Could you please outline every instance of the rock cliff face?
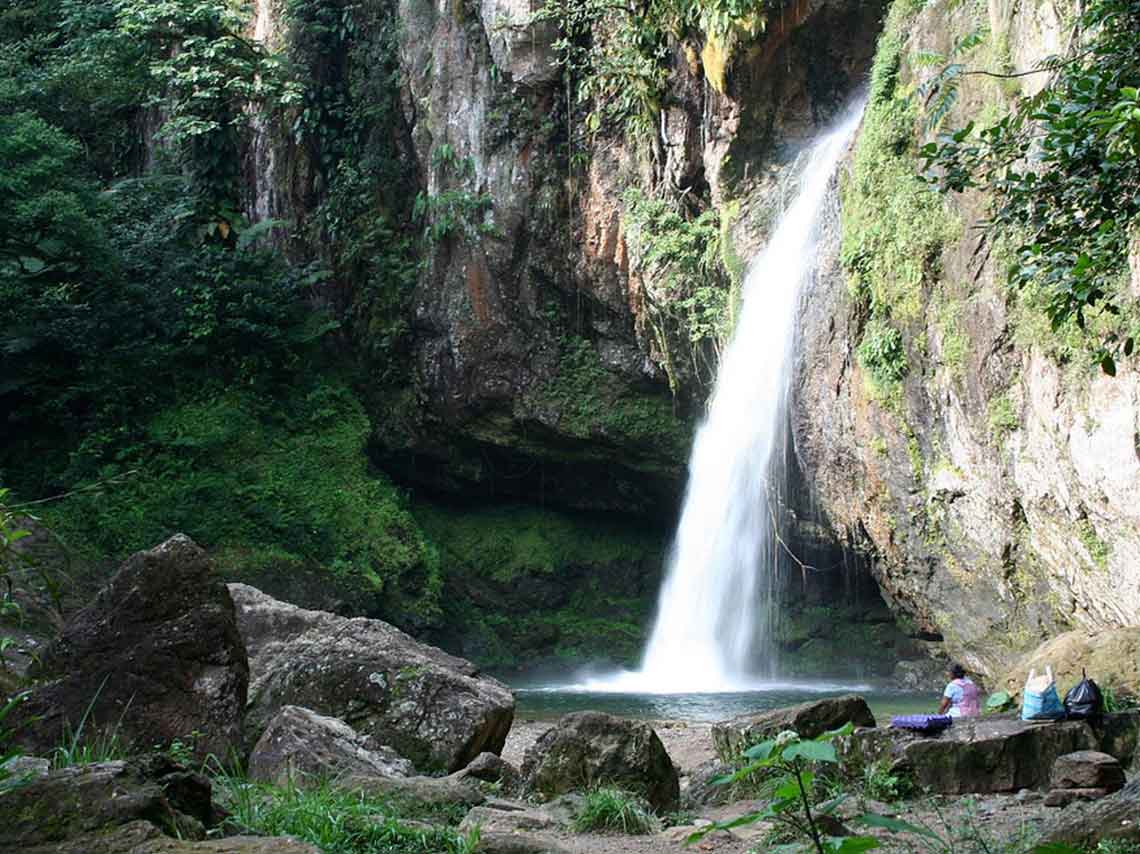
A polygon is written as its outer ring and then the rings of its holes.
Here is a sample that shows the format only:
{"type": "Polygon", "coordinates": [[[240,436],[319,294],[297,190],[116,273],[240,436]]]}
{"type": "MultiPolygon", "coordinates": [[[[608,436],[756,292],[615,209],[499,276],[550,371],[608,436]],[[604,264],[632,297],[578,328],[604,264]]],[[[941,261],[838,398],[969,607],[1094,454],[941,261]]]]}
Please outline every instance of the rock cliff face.
{"type": "MultiPolygon", "coordinates": [[[[769,13],[765,28],[728,42],[696,32],[664,38],[660,62],[667,81],[648,135],[591,132],[560,64],[559,28],[520,0],[401,0],[356,8],[347,51],[333,63],[312,62],[317,78],[355,80],[389,107],[370,118],[364,137],[388,139],[402,170],[391,180],[411,222],[417,266],[397,354],[398,370],[374,360],[374,458],[401,481],[464,500],[502,499],[581,510],[617,511],[666,526],[682,490],[689,439],[714,370],[717,344],[730,325],[742,263],[761,244],[788,195],[790,166],[805,143],[867,77],[884,9],[846,0],[794,0],[769,13]],[[706,282],[720,310],[717,334],[695,334],[685,301],[636,238],[629,190],[644,198],[669,200],[693,218],[710,212],[722,263],[706,282]]],[[[1066,16],[1045,3],[919,6],[899,0],[887,21],[871,83],[878,88],[839,195],[834,245],[805,304],[792,433],[804,480],[800,515],[825,517],[840,541],[867,551],[883,594],[917,637],[937,641],[980,673],[996,673],[1043,638],[1062,630],[1124,624],[1140,619],[1140,517],[1129,498],[1140,484],[1137,374],[1127,365],[1109,379],[1058,348],[1030,310],[1007,297],[998,248],[981,243],[971,228],[985,213],[984,198],[932,202],[913,181],[921,105],[910,93],[933,72],[931,51],[951,60],[967,35],[987,33],[965,61],[979,67],[1022,69],[1069,47],[1066,16]],[[856,353],[875,325],[851,272],[861,265],[878,297],[891,303],[906,374],[889,393],[874,388],[856,353]]],[[[317,152],[268,125],[251,147],[252,213],[304,221],[325,198],[317,152]]],[[[1005,107],[1014,94],[1042,85],[1033,75],[1009,81],[967,76],[943,128],[1005,107]]],[[[272,42],[300,50],[275,5],[263,3],[254,28],[272,42]]],[[[348,310],[376,319],[370,280],[341,276],[348,310]]],[[[362,353],[388,328],[362,321],[349,335],[362,353]]],[[[1134,289],[1140,292],[1140,246],[1134,254],[1134,289]]]]}
{"type": "MultiPolygon", "coordinates": [[[[641,135],[609,127],[591,134],[587,112],[563,66],[559,23],[535,18],[538,4],[516,0],[374,0],[344,8],[298,0],[259,0],[249,33],[287,54],[311,84],[304,115],[259,116],[245,156],[250,219],[279,218],[295,225],[281,247],[302,262],[318,257],[334,270],[328,299],[340,310],[349,358],[364,366],[364,400],[376,430],[370,451],[383,471],[474,524],[471,506],[530,507],[599,512],[639,537],[665,542],[684,486],[690,438],[715,372],[716,353],[731,325],[744,262],[760,244],[791,192],[791,167],[807,142],[861,85],[871,61],[883,9],[879,2],[796,0],[736,28],[730,38],[712,38],[698,27],[654,34],[662,89],[654,119],[641,135]],[[667,275],[639,230],[705,257],[683,288],[667,275]],[[674,225],[639,221],[629,194],[674,213],[674,225]],[[407,267],[374,263],[402,241],[407,267]],[[342,19],[336,28],[325,26],[332,7],[342,19]]],[[[475,572],[472,550],[448,547],[457,526],[447,521],[439,540],[451,612],[436,638],[453,650],[498,663],[517,657],[504,647],[524,646],[528,657],[568,647],[562,624],[579,625],[583,614],[622,640],[603,645],[621,661],[636,653],[658,583],[660,559],[570,561],[556,554],[548,577],[520,579],[505,566],[475,572]]],[[[837,576],[822,583],[785,625],[780,644],[803,660],[830,661],[829,639],[809,619],[850,579],[837,576]]],[[[882,604],[858,602],[868,632],[881,632],[882,604]]],[[[583,47],[608,36],[600,26],[573,39],[583,47]]],[[[821,550],[836,565],[830,540],[821,550]]]]}
{"type": "MultiPolygon", "coordinates": [[[[1019,654],[1065,628],[1097,629],[1140,621],[1140,528],[1134,496],[1140,486],[1140,376],[1127,364],[1111,379],[1048,332],[1047,321],[1009,294],[1000,253],[971,227],[985,214],[984,199],[968,195],[906,216],[879,209],[875,227],[888,235],[880,250],[909,247],[919,265],[905,282],[905,252],[896,269],[871,284],[890,296],[909,368],[898,387],[886,395],[858,358],[857,349],[870,327],[850,247],[870,238],[849,231],[843,237],[842,264],[838,234],[819,281],[805,304],[802,352],[796,375],[795,435],[801,463],[835,529],[874,553],[874,574],[889,602],[922,633],[945,639],[947,651],[983,674],[996,674],[1019,654]]],[[[920,63],[920,51],[951,55],[956,40],[982,27],[990,32],[980,49],[965,60],[970,68],[1031,68],[1045,56],[1064,52],[1071,35],[1052,3],[1005,4],[995,1],[958,15],[944,1],[906,10],[896,3],[879,48],[876,69],[888,82],[871,106],[843,186],[843,225],[866,229],[860,210],[895,157],[903,170],[918,171],[913,140],[904,135],[892,154],[880,137],[890,109],[904,110],[908,91],[936,70],[920,63]]],[[[1042,75],[1029,75],[1012,84],[976,76],[964,79],[957,104],[942,126],[956,127],[1042,85],[1042,75]]],[[[1140,289],[1135,247],[1131,270],[1133,294],[1140,289]]],[[[916,199],[923,191],[913,183],[900,189],[916,199]]],[[[917,115],[907,125],[917,137],[917,115]]]]}
{"type": "MultiPolygon", "coordinates": [[[[397,394],[378,390],[373,408],[380,422],[375,449],[379,462],[404,480],[453,494],[519,498],[578,509],[615,510],[670,520],[683,482],[689,437],[715,364],[712,341],[693,343],[674,303],[682,298],[646,275],[630,245],[623,191],[632,186],[648,197],[678,199],[693,212],[718,211],[726,266],[737,268],[761,239],[785,195],[779,176],[803,144],[856,86],[868,66],[881,12],[879,5],[832,0],[798,0],[771,14],[765,28],[730,48],[700,34],[667,39],[665,103],[650,138],[634,140],[622,133],[585,134],[582,107],[568,99],[554,21],[536,21],[534,4],[517,0],[402,0],[393,7],[376,2],[357,12],[353,40],[390,38],[396,65],[373,85],[395,87],[397,114],[378,115],[371,133],[395,136],[407,192],[416,195],[419,265],[406,344],[414,383],[397,394]]],[[[251,214],[304,221],[321,197],[314,152],[298,149],[280,129],[265,125],[250,146],[251,214]]],[[[275,3],[260,4],[251,30],[297,52],[298,41],[275,3]]],[[[344,77],[367,75],[356,46],[339,59],[344,77]]],[[[349,281],[350,300],[368,301],[363,284],[349,281]]],[[[732,287],[727,275],[713,289],[732,287]]]]}

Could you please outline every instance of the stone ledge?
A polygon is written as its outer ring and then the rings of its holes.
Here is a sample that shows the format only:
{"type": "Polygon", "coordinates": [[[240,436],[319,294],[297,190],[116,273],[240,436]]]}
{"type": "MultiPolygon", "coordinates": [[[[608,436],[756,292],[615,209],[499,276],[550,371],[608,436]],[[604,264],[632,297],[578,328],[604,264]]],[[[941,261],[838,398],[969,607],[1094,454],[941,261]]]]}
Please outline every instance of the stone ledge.
{"type": "Polygon", "coordinates": [[[1025,788],[1047,787],[1054,762],[1059,756],[1081,750],[1100,750],[1116,757],[1125,765],[1132,760],[1140,725],[1140,713],[1130,712],[1107,716],[1095,726],[1086,721],[1025,722],[1011,716],[989,716],[957,722],[938,736],[920,736],[907,731],[882,728],[858,730],[838,744],[844,774],[860,776],[868,764],[887,761],[893,769],[909,775],[918,787],[945,794],[1012,792],[1025,788]]]}

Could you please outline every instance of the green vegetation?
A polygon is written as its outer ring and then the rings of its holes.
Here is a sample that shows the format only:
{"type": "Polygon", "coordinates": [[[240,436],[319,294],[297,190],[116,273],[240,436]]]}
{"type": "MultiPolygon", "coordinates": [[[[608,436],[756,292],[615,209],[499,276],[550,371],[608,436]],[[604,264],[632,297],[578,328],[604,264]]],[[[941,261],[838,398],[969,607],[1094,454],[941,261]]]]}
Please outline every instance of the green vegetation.
{"type": "Polygon", "coordinates": [[[689,443],[689,430],[675,414],[673,400],[666,395],[648,389],[643,392],[629,387],[629,383],[606,369],[590,341],[574,336],[562,338],[562,351],[557,374],[548,382],[529,391],[526,399],[532,407],[557,413],[559,430],[581,439],[627,440],[668,452],[676,459],[683,458],[689,443]]]}
{"type": "Polygon", "coordinates": [[[23,755],[21,750],[13,745],[14,730],[5,722],[8,717],[27,697],[26,693],[17,692],[8,697],[0,707],[0,794],[6,789],[21,783],[12,771],[5,767],[8,762],[23,755]]]}
{"type": "Polygon", "coordinates": [[[862,367],[868,374],[876,390],[884,394],[899,385],[906,376],[909,366],[903,342],[902,333],[887,321],[880,319],[873,319],[867,323],[857,349],[857,356],[862,367]]]}
{"type": "Polygon", "coordinates": [[[634,794],[613,788],[600,787],[586,791],[582,806],[574,821],[574,829],[578,832],[612,832],[630,835],[644,835],[655,831],[658,823],[649,806],[634,794]]]}
{"type": "Polygon", "coordinates": [[[665,544],[665,532],[647,531],[624,520],[594,515],[571,514],[520,506],[503,506],[481,509],[419,504],[413,507],[415,519],[438,552],[445,590],[441,628],[462,634],[471,648],[465,652],[484,666],[515,667],[546,656],[572,660],[601,658],[632,664],[640,651],[646,625],[654,604],[665,544]]]}
{"type": "Polygon", "coordinates": [[[730,335],[744,266],[731,246],[730,227],[736,208],[731,204],[722,211],[708,209],[693,217],[685,212],[692,203],[646,196],[639,188],[630,186],[623,194],[623,225],[630,252],[631,271],[639,277],[646,294],[646,316],[674,392],[681,386],[681,375],[711,386],[719,356],[730,335]]]}
{"type": "Polygon", "coordinates": [[[412,212],[413,218],[423,222],[423,239],[429,243],[438,243],[454,235],[461,235],[470,238],[485,234],[494,234],[498,231],[493,222],[493,199],[486,193],[478,194],[462,185],[475,177],[474,161],[470,157],[458,159],[451,145],[445,144],[433,150],[431,160],[436,179],[443,187],[452,182],[460,185],[431,194],[422,191],[417,195],[412,212]]]}
{"type": "Polygon", "coordinates": [[[918,106],[898,78],[906,44],[904,33],[917,8],[900,0],[892,6],[872,67],[869,99],[850,174],[841,184],[843,227],[841,260],[848,273],[850,292],[868,318],[857,352],[861,364],[868,373],[875,395],[889,400],[909,369],[904,332],[921,318],[928,292],[940,273],[942,248],[960,234],[960,224],[944,200],[926,190],[918,176],[917,150],[918,106]]]}
{"type": "Polygon", "coordinates": [[[615,564],[659,561],[663,551],[661,537],[653,533],[633,529],[629,524],[601,517],[578,517],[527,506],[505,506],[482,509],[455,510],[436,505],[417,505],[413,511],[416,519],[433,542],[438,543],[445,556],[462,561],[470,574],[508,583],[526,575],[551,575],[571,566],[604,567],[615,564]]]}
{"type": "Polygon", "coordinates": [[[478,831],[462,835],[446,827],[426,828],[405,823],[410,816],[406,805],[325,784],[310,788],[278,787],[253,783],[234,775],[214,776],[215,792],[222,805],[231,812],[230,821],[246,833],[271,836],[286,835],[313,844],[328,854],[467,854],[476,850],[479,837],[478,831]]]}
{"type": "Polygon", "coordinates": [[[1012,398],[1006,393],[990,400],[988,404],[988,424],[990,432],[994,439],[999,441],[1009,434],[1018,429],[1020,425],[1020,418],[1012,398]]]}
{"type": "Polygon", "coordinates": [[[915,787],[913,780],[902,773],[892,770],[890,759],[881,759],[866,765],[863,769],[863,793],[866,798],[887,802],[894,802],[908,797],[914,793],[915,787]]]}
{"type": "MultiPolygon", "coordinates": [[[[799,848],[821,854],[854,854],[879,846],[875,837],[853,835],[840,837],[828,835],[822,818],[831,816],[844,798],[825,797],[822,770],[837,765],[839,760],[833,741],[850,734],[855,728],[849,723],[840,729],[824,733],[813,740],[802,739],[795,731],[787,730],[746,750],[743,755],[747,763],[733,773],[717,779],[716,783],[727,786],[761,774],[768,783],[770,799],[764,809],[703,827],[688,838],[691,843],[714,831],[764,821],[773,823],[780,841],[794,841],[799,848]]],[[[930,835],[925,830],[903,822],[867,813],[855,819],[862,824],[892,831],[930,835]]]]}
{"type": "Polygon", "coordinates": [[[42,509],[45,522],[84,559],[110,564],[179,530],[215,549],[225,574],[281,592],[316,579],[326,595],[400,622],[438,617],[439,561],[390,482],[368,470],[364,445],[374,430],[351,388],[362,372],[330,347],[331,332],[359,334],[371,390],[380,395],[409,382],[406,349],[408,299],[416,276],[408,174],[393,135],[374,132],[397,107],[392,17],[362,12],[347,3],[286,0],[285,49],[276,55],[246,37],[246,9],[191,0],[76,3],[38,0],[0,12],[0,186],[7,200],[0,214],[0,348],[5,364],[0,403],[10,415],[0,458],[0,478],[22,501],[64,495],[42,509]],[[258,114],[293,133],[268,140],[280,164],[316,190],[306,223],[247,222],[242,212],[249,123],[258,114]]]}
{"type": "Polygon", "coordinates": [[[905,43],[905,29],[915,11],[901,0],[893,5],[873,63],[869,99],[862,132],[856,145],[851,175],[842,185],[843,217],[842,261],[849,274],[852,294],[877,318],[891,318],[898,324],[907,324],[920,318],[925,288],[938,276],[942,246],[959,235],[960,225],[943,200],[925,189],[917,174],[918,107],[898,79],[905,43]]]}
{"type": "Polygon", "coordinates": [[[657,324],[670,322],[680,327],[694,346],[708,341],[719,353],[731,332],[729,302],[733,285],[739,283],[739,276],[734,280],[732,255],[722,244],[727,240],[727,217],[709,209],[692,219],[686,219],[679,208],[660,198],[648,198],[635,186],[623,193],[623,222],[631,253],[631,265],[651,292],[650,315],[657,324]]]}
{"type": "MultiPolygon", "coordinates": [[[[1085,9],[1079,21],[1085,44],[1070,60],[1053,62],[1054,77],[1033,97],[1021,98],[995,122],[978,129],[973,122],[924,146],[925,163],[938,170],[929,180],[945,192],[962,192],[970,188],[984,190],[991,205],[985,228],[992,235],[1012,235],[1017,243],[1009,273],[1010,286],[1048,317],[1053,333],[1078,332],[1105,372],[1114,375],[1116,359],[1132,355],[1138,322],[1126,292],[1128,244],[1140,212],[1140,196],[1134,191],[1140,181],[1140,46],[1133,36],[1140,24],[1140,4],[1134,0],[1096,0],[1085,9]]],[[[953,89],[962,73],[960,63],[947,66],[935,80],[943,91],[953,89]]]]}
{"type": "Polygon", "coordinates": [[[1078,538],[1087,551],[1095,566],[1100,569],[1105,569],[1111,554],[1111,546],[1098,535],[1091,521],[1087,517],[1083,517],[1078,520],[1076,527],[1078,538]]]}
{"type": "Polygon", "coordinates": [[[671,41],[687,34],[703,34],[721,60],[706,70],[712,83],[723,91],[724,63],[734,42],[750,40],[765,30],[769,13],[780,6],[767,0],[653,0],[643,7],[629,7],[598,0],[560,0],[545,4],[532,19],[556,23],[561,37],[553,43],[572,115],[582,113],[582,121],[570,127],[572,142],[581,147],[582,141],[598,133],[612,134],[629,133],[644,139],[654,134],[659,110],[663,107],[670,67],[668,63],[671,41]]]}
{"type": "Polygon", "coordinates": [[[396,489],[381,475],[368,471],[364,450],[370,424],[358,401],[344,384],[325,378],[290,387],[287,392],[270,398],[236,391],[223,391],[164,410],[147,424],[128,451],[119,451],[115,466],[102,466],[104,476],[123,476],[113,488],[76,494],[44,508],[43,519],[66,541],[89,550],[92,558],[118,557],[150,546],[179,530],[220,551],[220,566],[229,578],[259,582],[274,590],[286,582],[272,575],[315,571],[368,609],[397,620],[429,619],[438,613],[441,581],[437,551],[423,536],[396,489]]]}

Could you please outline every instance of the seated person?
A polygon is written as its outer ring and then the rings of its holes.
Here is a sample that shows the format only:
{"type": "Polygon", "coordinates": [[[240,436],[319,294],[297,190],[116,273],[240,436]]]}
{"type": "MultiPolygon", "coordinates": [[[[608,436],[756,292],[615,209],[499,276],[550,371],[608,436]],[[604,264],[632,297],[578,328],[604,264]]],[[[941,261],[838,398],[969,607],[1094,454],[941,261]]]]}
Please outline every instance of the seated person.
{"type": "Polygon", "coordinates": [[[978,686],[966,676],[964,668],[959,664],[955,663],[948,669],[951,680],[944,690],[938,714],[947,714],[952,717],[959,717],[976,716],[980,714],[978,686]]]}

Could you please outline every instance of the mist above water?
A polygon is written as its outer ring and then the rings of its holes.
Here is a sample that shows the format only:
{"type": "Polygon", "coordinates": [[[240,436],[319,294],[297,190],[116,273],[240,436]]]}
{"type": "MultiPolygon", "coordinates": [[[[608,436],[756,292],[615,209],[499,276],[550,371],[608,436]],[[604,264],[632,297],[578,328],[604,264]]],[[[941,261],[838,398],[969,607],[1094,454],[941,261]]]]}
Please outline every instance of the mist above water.
{"type": "Polygon", "coordinates": [[[689,464],[689,480],[653,628],[640,669],[585,680],[579,688],[602,692],[673,693],[731,692],[778,689],[776,661],[770,640],[769,611],[775,591],[777,551],[776,509],[768,484],[783,481],[783,462],[778,451],[787,414],[788,387],[799,297],[816,266],[820,223],[832,177],[862,118],[862,99],[812,144],[802,168],[798,190],[759,254],[750,263],[744,283],[742,309],[731,340],[723,356],[706,418],[696,436],[689,464]]]}

